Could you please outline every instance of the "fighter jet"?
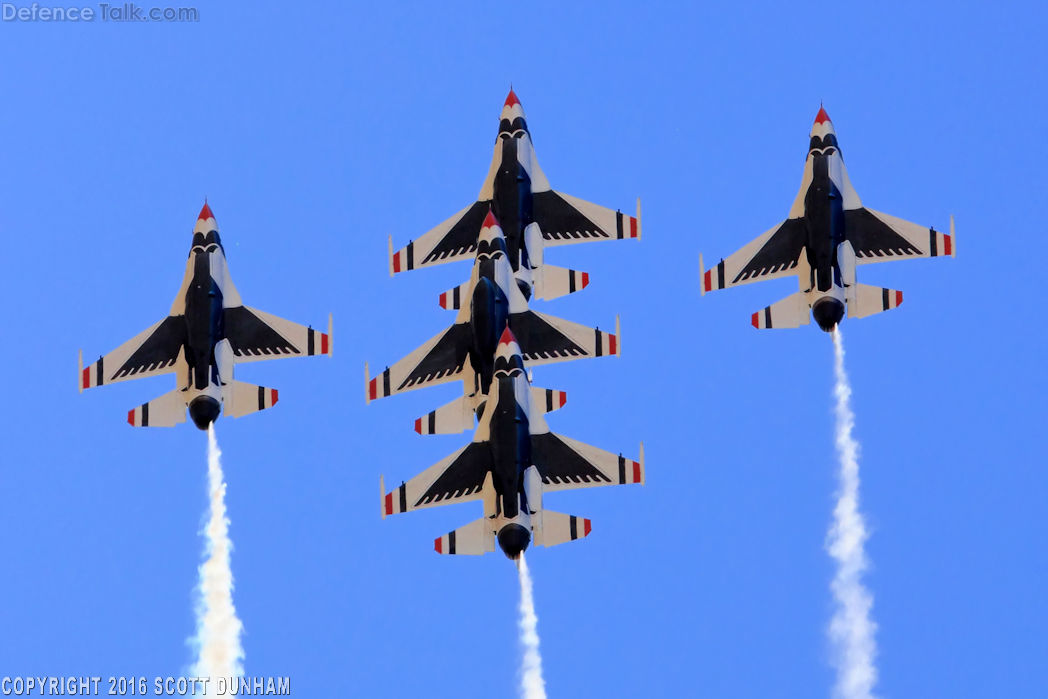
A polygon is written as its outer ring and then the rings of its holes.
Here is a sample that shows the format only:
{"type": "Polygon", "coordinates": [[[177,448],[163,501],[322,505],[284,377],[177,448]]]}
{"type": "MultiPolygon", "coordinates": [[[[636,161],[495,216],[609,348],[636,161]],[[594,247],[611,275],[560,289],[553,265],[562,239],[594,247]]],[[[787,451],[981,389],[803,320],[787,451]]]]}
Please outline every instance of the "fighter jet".
{"type": "Polygon", "coordinates": [[[810,144],[800,189],[787,218],[711,269],[704,270],[700,256],[701,290],[705,292],[747,283],[795,275],[799,278],[800,291],[751,315],[751,324],[757,328],[795,328],[809,323],[809,309],[820,329],[830,332],[845,316],[861,318],[899,306],[903,292],[856,283],[856,266],[869,263],[956,254],[953,218],[950,222],[950,235],[864,207],[850,182],[833,126],[824,108],[820,107],[810,134],[810,144]]]}
{"type": "Polygon", "coordinates": [[[503,107],[491,165],[476,201],[394,254],[390,237],[390,274],[459,260],[476,252],[478,231],[489,210],[493,211],[503,228],[510,264],[526,298],[533,294],[541,299],[554,298],[569,278],[582,273],[544,264],[544,247],[600,240],[641,238],[640,201],[635,218],[553,190],[538,163],[520,101],[511,88],[503,107]]]}
{"type": "MultiPolygon", "coordinates": [[[[434,540],[434,549],[441,554],[481,554],[494,551],[496,542],[508,558],[516,560],[531,542],[545,547],[585,537],[591,532],[590,520],[543,509],[543,494],[556,491],[616,484],[645,483],[643,444],[637,462],[550,432],[543,415],[566,404],[564,393],[532,387],[525,371],[523,356],[510,328],[506,328],[499,340],[491,389],[471,443],[392,491],[384,494],[381,506],[382,516],[448,504],[480,500],[484,503],[484,517],[434,540]]],[[[460,426],[444,421],[451,431],[460,426]]]]}
{"type": "Polygon", "coordinates": [[[503,232],[493,213],[489,209],[477,236],[475,262],[469,281],[440,295],[440,306],[458,311],[455,323],[431,339],[409,355],[372,379],[366,367],[366,401],[426,386],[457,380],[464,381],[464,394],[472,399],[459,406],[469,415],[482,404],[493,376],[496,346],[501,332],[508,325],[519,338],[528,366],[596,356],[619,355],[618,324],[613,334],[529,310],[527,300],[513,276],[503,232]]]}
{"type": "Polygon", "coordinates": [[[184,280],[167,316],[85,368],[80,354],[79,390],[122,381],[169,373],[176,374],[177,389],[129,411],[127,419],[132,426],[173,426],[186,420],[186,407],[194,424],[203,431],[217,419],[224,403],[227,414],[238,417],[272,407],[278,400],[278,390],[233,380],[234,364],[296,356],[331,355],[333,346],[330,315],[327,334],[243,305],[240,296],[231,280],[215,217],[206,201],[195,224],[184,280]]]}

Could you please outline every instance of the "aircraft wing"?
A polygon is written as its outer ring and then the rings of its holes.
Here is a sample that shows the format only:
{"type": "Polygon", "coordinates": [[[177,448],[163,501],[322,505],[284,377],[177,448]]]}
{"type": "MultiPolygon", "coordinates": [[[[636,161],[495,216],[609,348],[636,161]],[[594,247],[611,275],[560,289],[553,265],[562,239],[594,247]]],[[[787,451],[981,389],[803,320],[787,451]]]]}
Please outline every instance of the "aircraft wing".
{"type": "Polygon", "coordinates": [[[532,435],[532,460],[542,479],[544,492],[619,484],[644,483],[643,448],[640,462],[634,461],[551,432],[543,434],[532,435]]]}
{"type": "Polygon", "coordinates": [[[175,372],[175,365],[186,340],[186,327],[183,315],[171,315],[159,321],[87,367],[82,367],[80,375],[80,390],[115,382],[175,372]]]}
{"type": "Polygon", "coordinates": [[[955,254],[952,236],[902,219],[866,208],[845,211],[845,236],[854,248],[857,264],[861,264],[911,258],[943,256],[955,254]]]}
{"type": "Polygon", "coordinates": [[[512,314],[509,320],[509,325],[519,344],[525,361],[529,364],[544,364],[581,358],[620,354],[618,335],[529,310],[522,313],[512,314]]]}
{"type": "Polygon", "coordinates": [[[807,235],[803,218],[791,218],[772,228],[709,270],[705,270],[701,281],[703,293],[742,284],[793,275],[806,242],[807,235]]]}
{"type": "Polygon", "coordinates": [[[493,465],[490,445],[486,442],[472,442],[383,496],[383,516],[442,505],[476,500],[482,497],[481,492],[486,475],[493,465]]]}
{"type": "Polygon", "coordinates": [[[539,226],[546,244],[552,246],[600,240],[608,240],[641,237],[640,219],[552,190],[533,194],[533,219],[539,226]]]}
{"type": "Polygon", "coordinates": [[[324,333],[247,306],[238,306],[224,309],[224,321],[225,333],[237,363],[257,361],[287,357],[319,355],[330,355],[332,351],[331,333],[324,333]]]}
{"type": "Polygon", "coordinates": [[[478,235],[491,204],[491,201],[478,201],[460,211],[395,253],[390,251],[391,258],[390,262],[391,274],[462,259],[475,253],[478,235]]]}
{"type": "Polygon", "coordinates": [[[413,352],[382,372],[379,376],[367,380],[367,401],[430,385],[435,385],[459,379],[467,359],[471,340],[469,323],[456,324],[436,335],[413,352]]]}

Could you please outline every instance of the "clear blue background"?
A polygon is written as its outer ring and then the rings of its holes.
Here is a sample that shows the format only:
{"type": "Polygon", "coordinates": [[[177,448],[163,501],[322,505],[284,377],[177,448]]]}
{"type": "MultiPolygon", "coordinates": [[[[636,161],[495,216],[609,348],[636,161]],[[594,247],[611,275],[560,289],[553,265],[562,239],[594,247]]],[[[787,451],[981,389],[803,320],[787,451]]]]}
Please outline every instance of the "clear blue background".
{"type": "Polygon", "coordinates": [[[500,555],[458,559],[433,554],[432,538],[481,516],[479,506],[450,507],[380,521],[378,478],[407,479],[463,444],[468,436],[418,437],[412,419],[457,395],[452,385],[364,405],[363,365],[392,363],[451,322],[436,297],[470,273],[465,263],[388,278],[386,236],[400,246],[474,200],[489,164],[499,111],[511,80],[523,103],[542,166],[556,189],[628,212],[642,196],[644,241],[556,248],[547,261],[592,272],[591,287],[540,310],[606,328],[621,314],[624,356],[536,369],[536,384],[568,391],[569,405],[549,419],[555,431],[630,456],[646,441],[648,485],[557,494],[546,505],[594,520],[589,540],[529,554],[535,579],[545,673],[551,697],[815,697],[828,695],[834,678],[827,641],[832,565],[823,547],[835,491],[830,338],[816,329],[756,332],[749,313],[796,290],[792,281],[768,282],[699,298],[698,255],[725,256],[785,217],[797,189],[812,119],[824,100],[865,205],[944,230],[955,213],[959,257],[863,267],[860,281],[905,290],[902,309],[843,325],[862,452],[862,507],[867,516],[881,693],[888,697],[1045,697],[1046,601],[1044,408],[1045,12],[1042,4],[891,3],[685,7],[666,3],[418,3],[362,6],[207,2],[193,24],[0,24],[0,230],[4,243],[0,506],[0,674],[176,675],[188,668],[205,499],[205,436],[194,429],[132,430],[125,411],[174,387],[169,376],[76,393],[76,352],[106,353],[165,314],[181,279],[192,226],[206,194],[218,218],[235,281],[247,304],[317,327],[335,312],[335,357],[246,365],[238,378],[281,389],[273,411],[216,424],[225,457],[238,611],[244,622],[248,674],[291,676],[295,696],[493,697],[517,693],[516,572],[500,555]]]}

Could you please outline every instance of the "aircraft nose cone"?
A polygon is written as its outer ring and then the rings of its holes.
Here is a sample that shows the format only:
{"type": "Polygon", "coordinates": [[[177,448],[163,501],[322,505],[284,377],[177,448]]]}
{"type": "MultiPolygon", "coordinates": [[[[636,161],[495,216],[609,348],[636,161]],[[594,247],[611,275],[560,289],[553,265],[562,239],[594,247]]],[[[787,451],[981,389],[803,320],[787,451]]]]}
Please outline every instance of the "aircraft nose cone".
{"type": "Polygon", "coordinates": [[[214,219],[214,216],[206,200],[198,216],[198,220],[203,220],[214,219]]]}
{"type": "Polygon", "coordinates": [[[211,423],[217,420],[221,409],[219,402],[215,399],[208,396],[199,396],[192,401],[189,406],[190,417],[198,428],[206,431],[211,423]]]}
{"type": "Polygon", "coordinates": [[[819,300],[814,305],[812,309],[812,315],[816,322],[823,331],[827,332],[831,332],[838,323],[843,319],[845,312],[845,306],[839,299],[828,297],[819,300]]]}
{"type": "Polygon", "coordinates": [[[527,548],[530,542],[530,533],[527,528],[515,523],[511,523],[503,527],[499,532],[497,537],[499,545],[507,557],[513,560],[519,559],[521,555],[527,548]]]}

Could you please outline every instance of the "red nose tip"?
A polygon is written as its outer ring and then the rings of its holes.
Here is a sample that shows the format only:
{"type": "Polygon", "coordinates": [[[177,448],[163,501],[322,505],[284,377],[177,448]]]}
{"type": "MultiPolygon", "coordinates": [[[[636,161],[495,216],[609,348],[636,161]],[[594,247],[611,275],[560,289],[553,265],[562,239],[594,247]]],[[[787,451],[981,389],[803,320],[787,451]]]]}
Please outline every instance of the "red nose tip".
{"type": "Polygon", "coordinates": [[[487,228],[497,226],[499,225],[490,208],[483,223],[483,228],[487,228]]]}
{"type": "Polygon", "coordinates": [[[214,219],[214,216],[206,200],[202,208],[198,217],[198,220],[214,219]]]}
{"type": "Polygon", "coordinates": [[[821,124],[830,121],[830,119],[827,113],[822,105],[820,105],[820,109],[815,119],[815,124],[821,124]]]}
{"type": "Polygon", "coordinates": [[[499,341],[499,344],[508,344],[512,342],[516,343],[515,337],[508,325],[503,332],[499,341]]]}
{"type": "Polygon", "coordinates": [[[503,107],[510,107],[514,105],[519,105],[520,102],[514,91],[513,92],[512,87],[508,94],[505,102],[503,107]]]}

